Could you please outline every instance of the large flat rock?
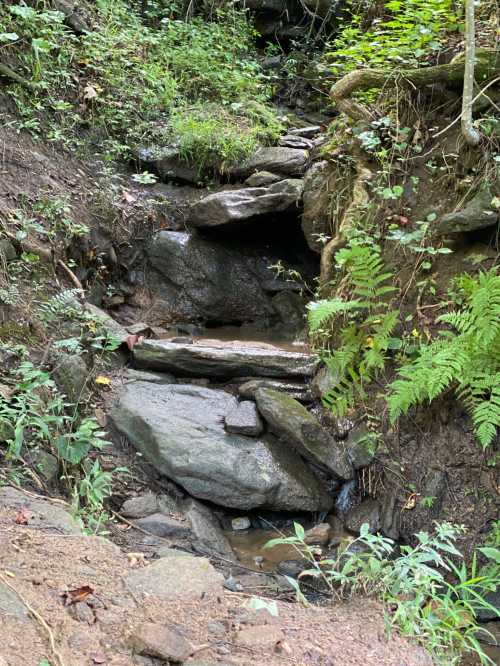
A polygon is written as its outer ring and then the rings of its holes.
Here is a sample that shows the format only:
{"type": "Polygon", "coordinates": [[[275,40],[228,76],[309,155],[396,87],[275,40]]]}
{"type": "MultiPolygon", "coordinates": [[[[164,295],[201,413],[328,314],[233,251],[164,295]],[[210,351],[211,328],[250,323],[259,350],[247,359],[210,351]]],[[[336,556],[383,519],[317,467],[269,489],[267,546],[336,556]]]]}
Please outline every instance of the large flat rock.
{"type": "Polygon", "coordinates": [[[154,385],[138,382],[127,386],[110,415],[113,423],[158,471],[182,486],[191,495],[223,506],[244,509],[260,507],[278,510],[299,510],[310,511],[327,510],[333,501],[321,483],[291,447],[281,444],[271,436],[256,438],[226,432],[224,425],[225,415],[234,410],[238,400],[227,392],[190,385],[154,385]]]}
{"type": "Polygon", "coordinates": [[[301,378],[313,376],[317,364],[316,358],[306,353],[287,351],[271,346],[245,346],[245,343],[217,343],[213,342],[209,345],[200,342],[192,344],[175,343],[164,340],[145,340],[134,347],[134,358],[137,365],[144,368],[171,372],[178,376],[226,378],[243,376],[250,377],[301,378]]]}
{"type": "Polygon", "coordinates": [[[259,150],[242,165],[232,169],[231,173],[237,177],[248,176],[254,172],[259,171],[267,171],[287,175],[298,175],[304,173],[309,155],[307,150],[285,147],[267,147],[259,150]]]}

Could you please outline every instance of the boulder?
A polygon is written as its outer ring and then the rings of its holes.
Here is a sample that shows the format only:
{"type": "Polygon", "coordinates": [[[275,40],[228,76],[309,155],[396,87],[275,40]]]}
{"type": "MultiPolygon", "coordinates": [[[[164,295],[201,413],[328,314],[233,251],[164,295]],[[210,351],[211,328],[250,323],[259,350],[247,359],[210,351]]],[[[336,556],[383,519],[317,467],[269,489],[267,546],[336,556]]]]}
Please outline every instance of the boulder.
{"type": "Polygon", "coordinates": [[[282,136],[279,141],[279,145],[285,147],[303,149],[307,150],[311,150],[314,146],[312,141],[302,136],[292,135],[291,134],[282,136]]]}
{"type": "Polygon", "coordinates": [[[320,254],[325,243],[320,239],[332,236],[332,219],[330,209],[330,201],[334,185],[334,174],[331,163],[326,161],[315,162],[307,171],[304,178],[303,193],[303,204],[302,227],[304,235],[311,250],[320,254]]]}
{"type": "Polygon", "coordinates": [[[368,524],[370,533],[375,533],[379,531],[381,526],[380,510],[380,506],[377,500],[373,499],[366,499],[357,506],[349,511],[345,517],[344,521],[346,528],[355,533],[359,533],[362,525],[366,523],[368,524]]]}
{"type": "Polygon", "coordinates": [[[155,513],[145,517],[141,518],[134,521],[134,525],[151,534],[164,538],[168,537],[185,538],[189,538],[190,534],[190,530],[187,525],[169,516],[167,516],[161,513],[155,513]]]}
{"type": "Polygon", "coordinates": [[[226,378],[244,376],[291,378],[302,378],[312,376],[316,366],[316,360],[309,354],[298,352],[291,352],[272,347],[246,346],[242,343],[224,344],[222,341],[216,345],[216,341],[209,345],[200,343],[190,344],[173,343],[166,340],[145,340],[135,346],[133,351],[136,364],[140,367],[172,372],[180,376],[226,378]]]}
{"type": "Polygon", "coordinates": [[[348,456],[352,463],[353,467],[357,470],[368,466],[372,463],[377,451],[377,443],[371,437],[371,432],[365,426],[359,425],[349,431],[345,445],[347,450],[348,456]]]}
{"type": "Polygon", "coordinates": [[[183,662],[193,653],[193,647],[183,636],[164,625],[157,623],[148,622],[142,624],[133,631],[130,637],[130,644],[136,653],[150,656],[170,662],[183,662]]]}
{"type": "Polygon", "coordinates": [[[53,375],[59,387],[72,403],[78,403],[88,397],[89,391],[87,385],[89,382],[89,371],[82,355],[74,354],[58,353],[54,358],[54,362],[53,375]]]}
{"type": "Polygon", "coordinates": [[[238,392],[241,397],[248,399],[254,399],[258,388],[269,388],[286,394],[300,402],[307,403],[312,401],[312,396],[309,387],[304,384],[296,382],[289,382],[282,380],[259,378],[255,379],[249,379],[243,383],[238,388],[238,392]]]}
{"type": "Polygon", "coordinates": [[[242,165],[234,168],[230,170],[231,175],[238,177],[247,177],[254,172],[259,171],[267,171],[280,174],[289,175],[299,175],[304,173],[308,159],[308,151],[301,149],[283,147],[279,146],[263,148],[258,151],[242,165]]]}
{"type": "Polygon", "coordinates": [[[137,152],[137,158],[142,165],[153,169],[157,172],[162,180],[176,180],[189,183],[196,184],[202,179],[198,170],[189,166],[181,160],[179,150],[174,146],[166,146],[164,147],[141,147],[137,152]]]}
{"type": "Polygon", "coordinates": [[[146,250],[149,260],[154,269],[149,276],[149,287],[163,303],[164,315],[180,321],[186,321],[199,319],[224,323],[259,321],[270,322],[279,320],[279,315],[272,303],[273,293],[290,289],[290,282],[278,277],[269,266],[278,259],[250,249],[203,238],[183,232],[161,231],[153,237],[146,250]]]}
{"type": "Polygon", "coordinates": [[[253,402],[249,401],[241,401],[225,418],[225,427],[228,432],[251,436],[258,436],[262,433],[264,429],[262,421],[253,402]]]}
{"type": "Polygon", "coordinates": [[[0,506],[7,507],[13,511],[13,519],[21,509],[25,510],[28,517],[28,525],[38,529],[43,529],[48,531],[55,530],[60,533],[67,534],[81,535],[82,531],[79,525],[72,517],[69,512],[70,508],[68,504],[68,511],[64,510],[60,505],[53,503],[48,500],[33,498],[11,487],[7,486],[0,489],[0,506]]]}
{"type": "Polygon", "coordinates": [[[157,495],[151,492],[149,492],[142,495],[128,499],[123,504],[120,511],[122,515],[128,518],[135,518],[133,519],[143,518],[158,512],[158,500],[157,495]]]}
{"type": "Polygon", "coordinates": [[[140,381],[144,381],[156,384],[172,384],[176,383],[176,379],[172,374],[142,371],[127,368],[124,374],[124,381],[128,383],[140,381]]]}
{"type": "Polygon", "coordinates": [[[126,578],[127,586],[136,594],[152,595],[172,601],[186,601],[190,599],[199,599],[204,595],[216,595],[222,593],[223,576],[214,569],[208,559],[181,555],[177,557],[165,557],[144,568],[131,571],[126,578]]]}
{"type": "Polygon", "coordinates": [[[258,439],[227,433],[224,428],[224,416],[236,407],[237,399],[224,391],[183,384],[158,386],[147,383],[136,383],[125,387],[121,397],[111,413],[113,423],[158,471],[185,488],[190,495],[228,507],[246,509],[259,507],[280,510],[299,510],[310,511],[327,510],[332,504],[332,500],[321,483],[293,451],[283,447],[273,438],[269,436],[258,439]]]}
{"type": "Polygon", "coordinates": [[[270,389],[261,388],[256,393],[256,398],[258,409],[269,425],[272,432],[289,442],[304,458],[343,479],[349,479],[353,477],[353,469],[346,452],[341,443],[335,441],[333,437],[323,428],[314,415],[307,411],[305,407],[289,396],[270,389]]]}
{"type": "Polygon", "coordinates": [[[85,303],[84,308],[90,314],[100,323],[102,327],[107,333],[109,335],[121,341],[122,343],[126,341],[130,334],[124,326],[123,326],[106,312],[100,308],[91,303],[85,303]]]}
{"type": "Polygon", "coordinates": [[[186,504],[184,508],[186,517],[190,524],[192,532],[194,535],[194,545],[198,550],[204,554],[209,554],[216,553],[230,560],[236,560],[233,550],[228,540],[225,536],[218,520],[212,511],[205,505],[191,498],[186,504]]]}
{"type": "Polygon", "coordinates": [[[322,129],[320,125],[311,125],[303,127],[290,129],[288,132],[289,135],[304,137],[308,139],[313,139],[321,133],[322,129]]]}
{"type": "Polygon", "coordinates": [[[258,171],[249,176],[244,182],[245,185],[250,188],[261,187],[266,187],[283,179],[279,174],[274,174],[268,171],[258,171]]]}
{"type": "Polygon", "coordinates": [[[230,225],[254,218],[285,211],[293,207],[297,207],[302,193],[302,179],[286,179],[272,184],[267,187],[253,187],[216,192],[205,197],[193,205],[190,218],[190,225],[199,228],[209,228],[230,225]]]}
{"type": "Polygon", "coordinates": [[[480,191],[464,208],[447,214],[442,217],[436,227],[436,231],[441,235],[476,231],[477,230],[492,226],[498,223],[500,218],[498,209],[494,208],[493,203],[494,197],[490,190],[485,189],[480,191]]]}

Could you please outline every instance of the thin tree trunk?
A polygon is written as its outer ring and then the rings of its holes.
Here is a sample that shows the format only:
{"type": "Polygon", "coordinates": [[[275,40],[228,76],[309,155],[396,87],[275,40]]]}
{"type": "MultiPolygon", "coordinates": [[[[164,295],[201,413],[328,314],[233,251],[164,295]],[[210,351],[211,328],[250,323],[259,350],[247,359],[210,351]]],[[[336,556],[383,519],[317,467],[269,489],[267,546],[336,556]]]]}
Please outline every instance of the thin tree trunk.
{"type": "Polygon", "coordinates": [[[472,116],[473,104],[475,57],[475,15],[474,0],[465,0],[465,59],[464,78],[462,108],[461,122],[462,132],[466,142],[471,146],[475,146],[479,144],[481,137],[479,132],[474,128],[472,116]]]}

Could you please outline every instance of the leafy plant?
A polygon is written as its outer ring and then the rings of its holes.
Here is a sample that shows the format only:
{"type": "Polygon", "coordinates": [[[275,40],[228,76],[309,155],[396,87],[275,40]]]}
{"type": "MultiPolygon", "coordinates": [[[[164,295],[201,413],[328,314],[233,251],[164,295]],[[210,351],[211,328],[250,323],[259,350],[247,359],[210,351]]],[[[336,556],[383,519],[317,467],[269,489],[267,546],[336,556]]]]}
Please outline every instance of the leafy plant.
{"type": "Polygon", "coordinates": [[[439,338],[428,344],[422,344],[417,358],[404,364],[399,371],[399,378],[390,385],[391,393],[388,399],[391,421],[395,421],[413,406],[434,400],[449,388],[454,387],[455,393],[471,414],[477,439],[484,448],[492,442],[500,425],[500,279],[497,268],[479,274],[477,278],[465,275],[459,281],[465,300],[462,308],[441,316],[438,321],[449,325],[455,330],[443,332],[439,338]]]}
{"type": "Polygon", "coordinates": [[[333,333],[333,339],[339,341],[331,348],[320,350],[320,354],[337,384],[323,396],[323,402],[340,418],[354,405],[356,396],[364,396],[363,385],[369,383],[377,373],[384,368],[385,355],[391,344],[392,334],[399,320],[399,310],[391,309],[387,297],[395,291],[395,287],[390,283],[393,279],[393,274],[387,270],[377,249],[370,245],[353,245],[338,252],[335,256],[339,266],[345,270],[346,288],[353,298],[345,299],[339,297],[314,302],[309,305],[309,321],[310,333],[319,345],[330,338],[334,327],[340,329],[338,334],[333,333]]]}
{"type": "Polygon", "coordinates": [[[384,603],[387,630],[394,628],[422,644],[430,654],[436,664],[447,666],[458,664],[465,653],[475,653],[483,664],[493,664],[480,645],[477,634],[483,630],[477,623],[477,614],[480,608],[499,613],[485,598],[488,593],[495,590],[498,585],[500,550],[493,548],[483,553],[495,566],[493,570],[479,572],[475,556],[469,569],[456,546],[456,540],[464,531],[463,527],[445,523],[436,523],[433,532],[421,532],[415,535],[415,545],[397,546],[394,541],[383,536],[370,534],[368,524],[361,526],[360,535],[341,550],[336,559],[317,560],[315,551],[305,544],[304,528],[295,522],[295,535],[271,540],[266,547],[282,544],[293,544],[311,564],[311,568],[301,573],[298,581],[288,579],[297,591],[300,599],[306,601],[299,584],[304,577],[314,577],[320,580],[332,594],[345,598],[360,593],[378,598],[384,603]]]}

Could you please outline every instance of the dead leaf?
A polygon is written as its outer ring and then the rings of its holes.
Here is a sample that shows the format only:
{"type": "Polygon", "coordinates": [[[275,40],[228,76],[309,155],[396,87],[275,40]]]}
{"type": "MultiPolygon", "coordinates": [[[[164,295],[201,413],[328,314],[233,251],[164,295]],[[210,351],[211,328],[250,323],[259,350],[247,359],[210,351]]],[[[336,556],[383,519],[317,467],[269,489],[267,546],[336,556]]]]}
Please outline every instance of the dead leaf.
{"type": "Polygon", "coordinates": [[[129,561],[130,568],[137,568],[141,567],[146,566],[147,563],[145,558],[145,554],[141,552],[131,552],[126,554],[129,561]]]}
{"type": "Polygon", "coordinates": [[[83,98],[85,100],[90,100],[94,99],[98,97],[98,91],[95,87],[90,84],[87,84],[84,89],[84,93],[83,98]]]}
{"type": "Polygon", "coordinates": [[[95,383],[99,385],[108,386],[111,384],[111,379],[103,375],[98,375],[95,379],[95,383]]]}
{"type": "Polygon", "coordinates": [[[21,525],[27,525],[29,521],[29,519],[34,515],[28,509],[23,507],[19,511],[15,519],[15,523],[21,525]]]}
{"type": "Polygon", "coordinates": [[[64,598],[66,606],[78,603],[83,601],[89,596],[93,594],[94,590],[89,586],[86,585],[63,593],[60,595],[64,598]]]}
{"type": "Polygon", "coordinates": [[[107,660],[106,656],[101,652],[94,652],[89,655],[93,662],[93,663],[98,664],[105,664],[107,660]]]}
{"type": "Polygon", "coordinates": [[[125,202],[131,204],[137,201],[137,197],[133,195],[129,192],[125,190],[122,191],[123,198],[125,202]]]}
{"type": "Polygon", "coordinates": [[[412,493],[408,498],[403,508],[405,510],[411,510],[415,508],[417,500],[418,494],[416,493],[412,493]]]}
{"type": "Polygon", "coordinates": [[[135,345],[143,341],[144,340],[144,336],[135,335],[131,335],[126,338],[126,343],[129,350],[132,351],[135,345]]]}
{"type": "Polygon", "coordinates": [[[106,414],[102,408],[96,407],[94,412],[96,420],[101,427],[105,427],[107,423],[107,418],[106,414]]]}

